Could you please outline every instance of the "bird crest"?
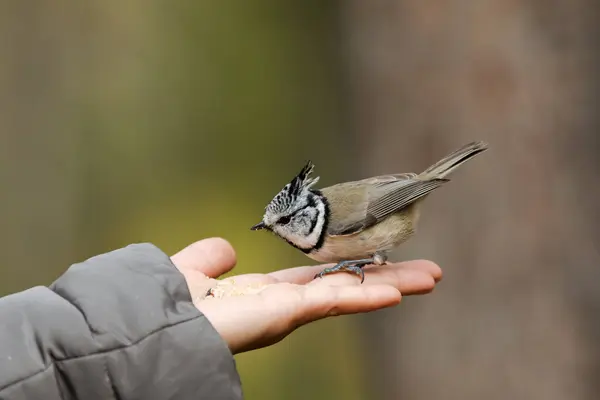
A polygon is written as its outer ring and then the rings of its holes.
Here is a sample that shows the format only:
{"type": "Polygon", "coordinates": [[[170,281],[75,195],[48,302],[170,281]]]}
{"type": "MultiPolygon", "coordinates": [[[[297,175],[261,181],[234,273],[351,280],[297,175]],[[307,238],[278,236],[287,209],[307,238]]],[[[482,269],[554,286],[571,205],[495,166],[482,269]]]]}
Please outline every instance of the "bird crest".
{"type": "Polygon", "coordinates": [[[299,196],[318,182],[319,177],[311,178],[310,176],[314,168],[314,164],[309,160],[297,175],[292,179],[290,183],[286,184],[283,189],[279,192],[267,206],[265,211],[269,212],[278,213],[288,209],[294,204],[299,196]]]}

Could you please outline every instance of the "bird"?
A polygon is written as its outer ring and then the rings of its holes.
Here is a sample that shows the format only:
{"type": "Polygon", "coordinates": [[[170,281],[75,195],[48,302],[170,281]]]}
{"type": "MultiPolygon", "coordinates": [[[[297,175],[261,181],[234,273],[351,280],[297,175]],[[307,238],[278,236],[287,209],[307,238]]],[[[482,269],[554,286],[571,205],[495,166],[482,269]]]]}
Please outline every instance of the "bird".
{"type": "Polygon", "coordinates": [[[476,140],[461,147],[420,173],[402,173],[376,176],[359,180],[340,183],[320,189],[313,188],[321,177],[311,177],[315,165],[309,160],[297,175],[278,192],[266,206],[262,220],[250,228],[254,231],[261,230],[270,231],[315,261],[336,264],[315,275],[314,279],[338,272],[355,273],[364,282],[364,267],[368,265],[386,265],[390,251],[398,247],[414,235],[419,222],[422,202],[431,192],[449,182],[448,176],[464,163],[488,149],[488,143],[476,140]]]}

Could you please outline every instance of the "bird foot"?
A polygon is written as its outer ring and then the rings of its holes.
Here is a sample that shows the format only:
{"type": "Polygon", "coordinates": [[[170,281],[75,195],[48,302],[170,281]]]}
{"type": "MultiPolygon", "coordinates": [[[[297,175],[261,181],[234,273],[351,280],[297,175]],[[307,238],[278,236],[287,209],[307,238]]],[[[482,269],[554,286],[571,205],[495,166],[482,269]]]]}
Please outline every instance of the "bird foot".
{"type": "Polygon", "coordinates": [[[374,259],[366,259],[368,260],[343,261],[332,267],[325,269],[319,273],[315,275],[314,279],[318,278],[322,278],[323,276],[338,272],[349,272],[358,275],[361,279],[361,285],[364,281],[364,272],[362,268],[367,265],[372,263],[374,259]]]}

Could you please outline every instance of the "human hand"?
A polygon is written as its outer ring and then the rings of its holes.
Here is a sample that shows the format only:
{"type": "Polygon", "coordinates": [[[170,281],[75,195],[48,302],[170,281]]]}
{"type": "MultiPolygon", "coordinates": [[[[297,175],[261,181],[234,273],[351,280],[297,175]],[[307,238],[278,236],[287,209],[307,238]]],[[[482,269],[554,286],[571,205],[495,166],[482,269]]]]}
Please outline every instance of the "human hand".
{"type": "Polygon", "coordinates": [[[358,276],[346,273],[332,274],[319,279],[312,278],[326,266],[322,265],[286,269],[267,274],[246,274],[219,280],[214,279],[229,271],[235,266],[236,258],[234,250],[228,242],[220,238],[210,238],[192,244],[170,258],[185,277],[195,305],[207,318],[228,344],[233,354],[268,346],[278,342],[299,327],[313,321],[331,316],[367,312],[396,305],[401,301],[401,295],[428,294],[442,277],[441,269],[434,263],[423,260],[364,267],[365,280],[362,285],[358,276]],[[206,297],[207,290],[218,286],[223,288],[224,297],[206,297]]]}

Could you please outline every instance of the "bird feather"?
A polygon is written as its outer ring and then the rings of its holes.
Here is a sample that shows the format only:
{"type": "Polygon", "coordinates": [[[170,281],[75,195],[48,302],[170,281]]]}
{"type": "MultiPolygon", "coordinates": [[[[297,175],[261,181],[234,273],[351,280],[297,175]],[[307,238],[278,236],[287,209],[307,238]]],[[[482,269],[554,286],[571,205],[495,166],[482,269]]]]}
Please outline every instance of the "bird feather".
{"type": "Polygon", "coordinates": [[[338,236],[354,234],[370,227],[408,206],[431,192],[448,181],[447,179],[433,179],[423,180],[413,173],[405,173],[406,174],[389,175],[370,178],[359,181],[343,183],[322,189],[322,193],[330,200],[330,218],[327,234],[331,236],[338,236]]]}

